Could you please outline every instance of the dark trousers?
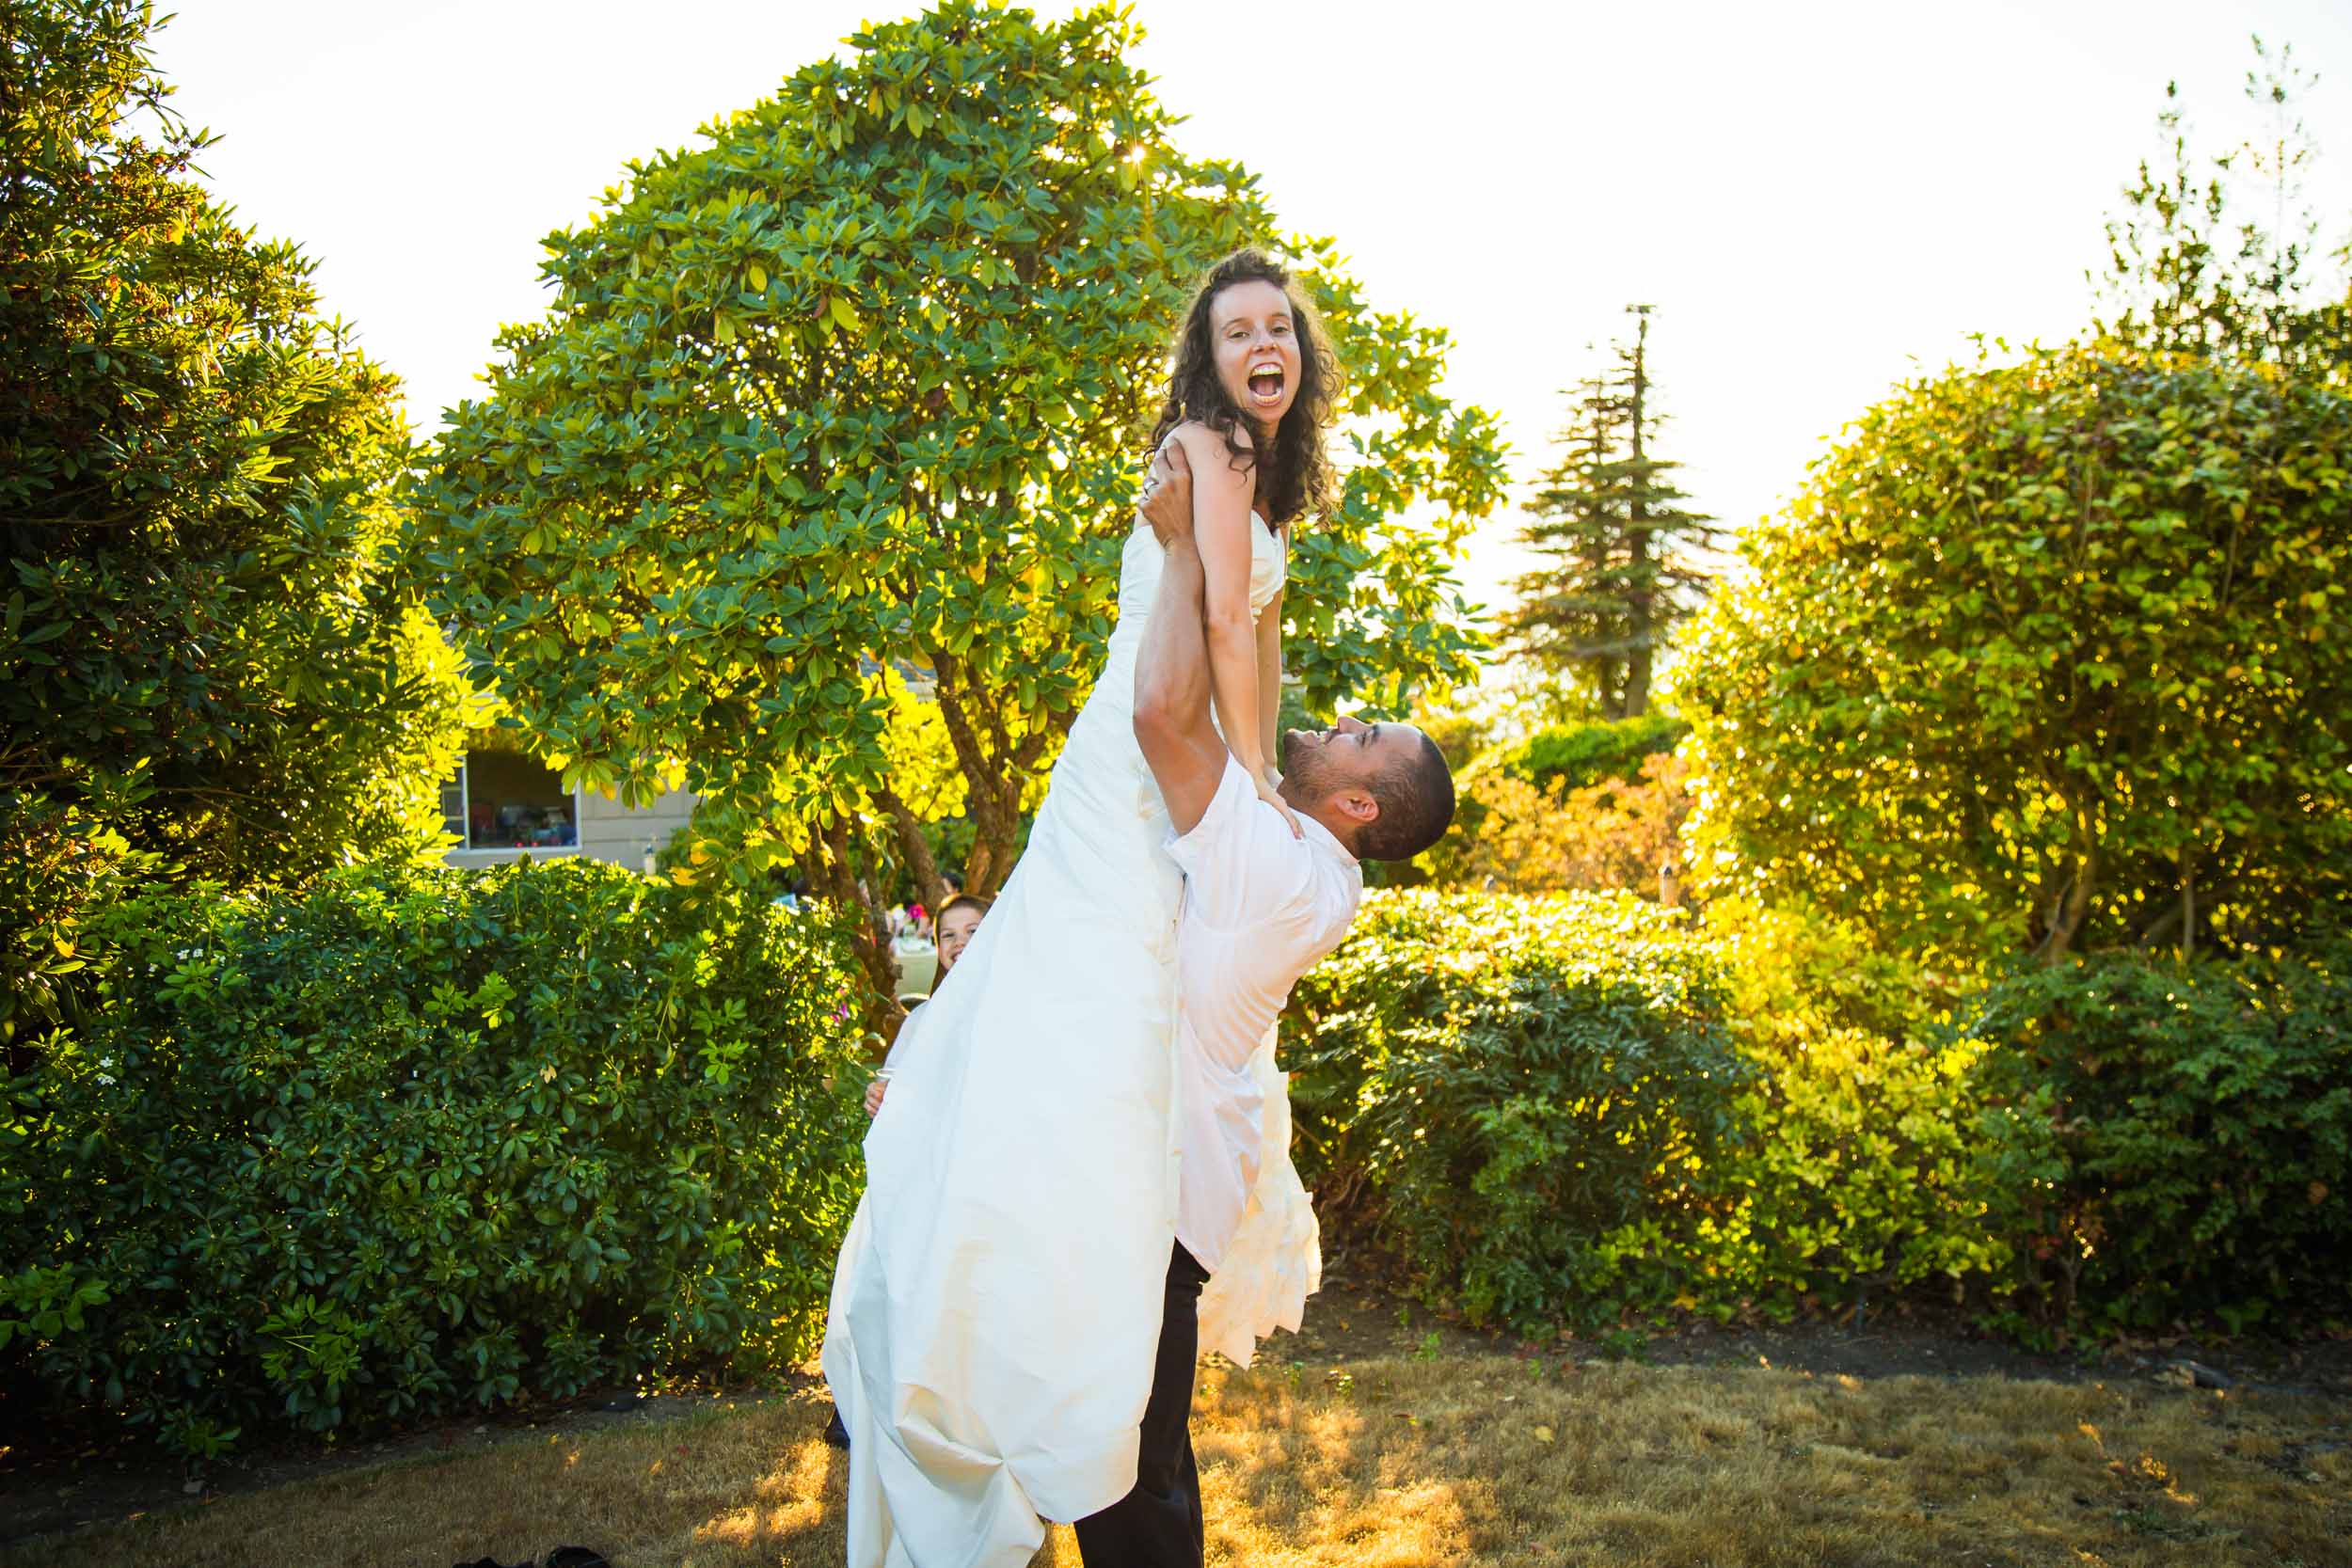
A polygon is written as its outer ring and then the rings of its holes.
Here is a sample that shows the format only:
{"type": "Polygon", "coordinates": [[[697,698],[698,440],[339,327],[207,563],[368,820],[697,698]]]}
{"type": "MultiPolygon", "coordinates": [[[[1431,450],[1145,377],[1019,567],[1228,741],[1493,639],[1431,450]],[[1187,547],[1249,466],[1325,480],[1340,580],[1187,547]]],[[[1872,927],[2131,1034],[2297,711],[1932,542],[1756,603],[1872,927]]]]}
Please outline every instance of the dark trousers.
{"type": "Polygon", "coordinates": [[[1207,1274],[1180,1243],[1175,1244],[1165,1290],[1163,1323],[1155,1359],[1153,1379],[1142,1424],[1137,1480],[1134,1489],[1117,1504],[1074,1524],[1082,1561],[1093,1568],[1199,1568],[1204,1558],[1204,1534],[1198,1474],[1189,1435],[1189,1418],[1198,1352],[1198,1304],[1207,1274]]]}

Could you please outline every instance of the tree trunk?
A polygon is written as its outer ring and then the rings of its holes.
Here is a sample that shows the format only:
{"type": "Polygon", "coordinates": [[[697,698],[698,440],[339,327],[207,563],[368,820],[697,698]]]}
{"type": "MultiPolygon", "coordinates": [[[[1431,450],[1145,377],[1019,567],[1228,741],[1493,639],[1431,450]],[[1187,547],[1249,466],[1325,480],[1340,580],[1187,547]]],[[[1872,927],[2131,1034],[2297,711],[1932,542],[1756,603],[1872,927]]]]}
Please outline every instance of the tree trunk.
{"type": "Polygon", "coordinates": [[[2171,936],[2180,924],[2183,911],[2178,902],[2169,905],[2137,935],[2135,945],[2141,950],[2151,949],[2171,936]]]}
{"type": "MultiPolygon", "coordinates": [[[[1648,633],[1645,630],[1639,633],[1645,640],[1635,647],[1629,659],[1624,693],[1616,718],[1638,718],[1646,714],[1651,689],[1654,648],[1647,640],[1648,633]]],[[[1637,626],[1646,627],[1650,619],[1645,607],[1638,617],[1637,626]]]]}
{"type": "Polygon", "coordinates": [[[2039,956],[2047,963],[2056,964],[2070,953],[2087,913],[2095,884],[2098,862],[2095,845],[2082,845],[2075,859],[2074,878],[2054,911],[2050,929],[2045,935],[2039,956]]]}
{"type": "Polygon", "coordinates": [[[2195,877],[2195,861],[2192,853],[2185,852],[2182,858],[2180,878],[2182,931],[2180,957],[2184,962],[2192,959],[2196,951],[2197,927],[2195,877]]]}
{"type": "Polygon", "coordinates": [[[935,699],[967,787],[967,809],[975,827],[975,844],[964,871],[965,892],[992,898],[1012,873],[1021,823],[1021,804],[1025,784],[1049,747],[1068,734],[1076,713],[1057,708],[1040,715],[1019,744],[1012,743],[1000,712],[992,706],[988,693],[967,680],[961,661],[944,650],[932,649],[929,653],[936,675],[935,699]]]}
{"type": "Polygon", "coordinates": [[[1632,307],[1638,318],[1637,337],[1631,357],[1631,392],[1629,430],[1634,490],[1628,507],[1627,550],[1635,590],[1628,598],[1629,646],[1624,689],[1615,718],[1639,718],[1647,711],[1656,638],[1654,610],[1644,569],[1650,561],[1650,541],[1645,502],[1642,498],[1649,480],[1643,467],[1645,456],[1646,382],[1645,355],[1648,306],[1632,307]]]}
{"type": "Polygon", "coordinates": [[[992,798],[987,815],[973,811],[976,827],[974,846],[964,869],[965,892],[992,899],[1009,877],[1015,861],[1014,847],[1019,832],[1019,785],[1009,781],[993,781],[985,784],[967,776],[967,799],[977,801],[985,790],[992,798]]]}
{"type": "Polygon", "coordinates": [[[868,887],[860,877],[847,825],[836,819],[821,833],[822,854],[815,858],[824,894],[858,917],[858,932],[852,947],[868,983],[865,1022],[868,1033],[885,1044],[894,1039],[907,1014],[897,999],[897,969],[886,928],[868,887]]]}
{"type": "Polygon", "coordinates": [[[902,855],[924,901],[934,911],[942,908],[953,894],[941,874],[919,823],[904,801],[893,791],[884,787],[875,792],[877,800],[891,816],[902,855]]]}
{"type": "Polygon", "coordinates": [[[967,809],[976,828],[975,845],[965,870],[966,892],[991,897],[1010,872],[1011,847],[1018,832],[1019,786],[1004,778],[1005,770],[987,753],[961,693],[961,662],[941,650],[931,657],[936,676],[935,698],[967,786],[967,809]]]}

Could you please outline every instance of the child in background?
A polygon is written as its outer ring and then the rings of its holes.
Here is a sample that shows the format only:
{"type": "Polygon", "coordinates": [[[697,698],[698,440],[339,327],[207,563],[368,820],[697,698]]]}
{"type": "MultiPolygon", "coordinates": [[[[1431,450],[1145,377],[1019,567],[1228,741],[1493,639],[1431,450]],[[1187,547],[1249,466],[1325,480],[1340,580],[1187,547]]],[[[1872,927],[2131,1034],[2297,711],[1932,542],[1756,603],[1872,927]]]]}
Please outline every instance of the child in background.
{"type": "MultiPolygon", "coordinates": [[[[976,933],[988,908],[988,899],[959,892],[943,906],[938,916],[938,978],[933,983],[934,990],[953,967],[976,933]]],[[[879,1112],[887,1090],[891,1058],[896,1056],[899,1043],[905,1039],[914,1012],[923,1005],[919,1003],[909,1013],[884,1064],[866,1091],[865,1109],[870,1118],[879,1112]]],[[[824,1433],[825,1440],[836,1447],[848,1449],[850,1440],[836,1407],[832,1413],[824,1433]]],[[[919,916],[922,909],[918,904],[914,911],[919,916]]]]}
{"type": "MultiPolygon", "coordinates": [[[[933,989],[943,982],[976,933],[988,907],[988,901],[976,895],[958,893],[943,906],[939,915],[937,935],[938,973],[933,989]]],[[[869,1117],[878,1112],[885,1094],[892,1064],[908,1027],[903,1023],[881,1071],[867,1089],[865,1104],[869,1117]]],[[[908,1013],[908,1024],[921,1006],[919,1003],[908,1013]]],[[[919,905],[914,907],[918,917],[922,911],[919,905]]]]}

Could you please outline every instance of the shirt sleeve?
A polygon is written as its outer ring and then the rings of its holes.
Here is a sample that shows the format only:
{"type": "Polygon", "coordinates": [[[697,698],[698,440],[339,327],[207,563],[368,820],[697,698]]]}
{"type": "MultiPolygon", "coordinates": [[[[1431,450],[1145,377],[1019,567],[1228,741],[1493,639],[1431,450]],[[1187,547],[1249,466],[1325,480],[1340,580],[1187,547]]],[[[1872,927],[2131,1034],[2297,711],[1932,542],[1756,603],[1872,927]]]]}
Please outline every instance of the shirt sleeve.
{"type": "Polygon", "coordinates": [[[1245,768],[1229,755],[1217,792],[1193,831],[1169,841],[1168,853],[1187,877],[1186,903],[1194,917],[1216,927],[1229,929],[1265,921],[1296,895],[1310,871],[1311,848],[1295,837],[1276,808],[1261,800],[1245,768]]]}

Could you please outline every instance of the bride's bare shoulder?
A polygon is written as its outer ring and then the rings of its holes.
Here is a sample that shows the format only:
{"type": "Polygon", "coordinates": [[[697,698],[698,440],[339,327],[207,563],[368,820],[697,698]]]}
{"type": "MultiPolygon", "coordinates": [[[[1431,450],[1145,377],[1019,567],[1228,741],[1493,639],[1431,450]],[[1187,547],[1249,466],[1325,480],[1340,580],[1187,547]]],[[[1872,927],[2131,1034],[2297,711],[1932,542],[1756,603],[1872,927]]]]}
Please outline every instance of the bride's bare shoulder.
{"type": "Polygon", "coordinates": [[[1198,419],[1187,419],[1175,425],[1163,441],[1162,446],[1181,440],[1189,447],[1195,443],[1214,445],[1230,451],[1236,446],[1244,452],[1250,451],[1254,446],[1248,427],[1236,422],[1229,438],[1226,433],[1213,428],[1198,419]]]}
{"type": "Polygon", "coordinates": [[[1249,488],[1252,484],[1249,469],[1250,440],[1248,432],[1237,426],[1232,442],[1224,434],[1196,420],[1187,420],[1171,430],[1162,444],[1162,451],[1172,445],[1182,447],[1197,485],[1229,488],[1249,488]]]}

